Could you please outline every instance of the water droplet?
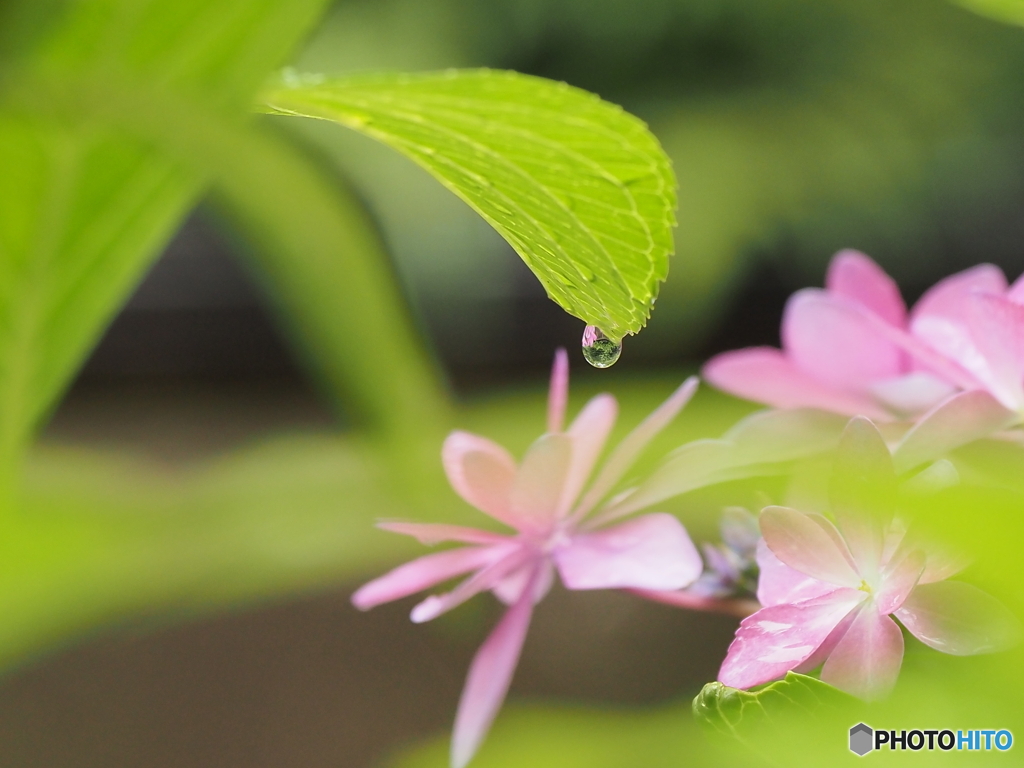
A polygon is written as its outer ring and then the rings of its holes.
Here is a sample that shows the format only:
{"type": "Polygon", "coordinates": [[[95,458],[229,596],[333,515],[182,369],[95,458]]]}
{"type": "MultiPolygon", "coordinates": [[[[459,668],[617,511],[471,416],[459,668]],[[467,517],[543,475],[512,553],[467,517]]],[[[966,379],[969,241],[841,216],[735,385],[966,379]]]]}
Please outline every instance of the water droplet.
{"type": "Polygon", "coordinates": [[[622,345],[611,340],[597,326],[587,325],[584,331],[582,339],[582,351],[585,358],[592,366],[599,368],[607,368],[614,364],[620,357],[622,345]]]}

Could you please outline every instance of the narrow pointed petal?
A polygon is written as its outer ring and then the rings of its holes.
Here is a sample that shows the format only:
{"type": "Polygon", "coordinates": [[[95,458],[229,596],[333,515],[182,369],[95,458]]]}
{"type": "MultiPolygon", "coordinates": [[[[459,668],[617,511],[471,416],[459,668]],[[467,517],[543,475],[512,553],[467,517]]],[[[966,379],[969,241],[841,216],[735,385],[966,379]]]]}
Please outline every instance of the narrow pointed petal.
{"type": "Polygon", "coordinates": [[[869,309],[891,324],[902,327],[906,321],[907,310],[897,284],[879,265],[866,255],[856,250],[848,249],[837,253],[830,262],[825,283],[827,291],[855,301],[869,309]]]}
{"type": "Polygon", "coordinates": [[[569,370],[568,357],[565,349],[559,348],[556,352],[551,375],[549,393],[547,421],[547,432],[552,433],[557,433],[562,431],[564,423],[568,393],[568,386],[569,370]]]}
{"type": "Polygon", "coordinates": [[[1021,274],[1009,288],[1006,293],[1006,298],[1018,304],[1024,304],[1024,274],[1021,274]]]}
{"type": "Polygon", "coordinates": [[[875,425],[862,416],[851,420],[844,431],[840,441],[829,486],[829,495],[832,511],[862,578],[873,579],[880,565],[884,541],[884,532],[891,516],[896,493],[896,479],[889,449],[875,425]]]}
{"type": "Polygon", "coordinates": [[[756,557],[759,569],[757,596],[759,602],[766,607],[777,605],[794,603],[821,596],[835,590],[835,585],[811,577],[786,565],[773,554],[762,538],[758,543],[756,557]]]}
{"type": "Polygon", "coordinates": [[[858,590],[840,588],[822,596],[797,603],[772,606],[760,610],[742,621],[719,672],[718,680],[727,686],[744,689],[776,679],[805,662],[829,636],[834,629],[865,596],[858,590]]]}
{"type": "Polygon", "coordinates": [[[463,431],[456,431],[447,436],[442,449],[442,461],[450,483],[456,492],[470,504],[500,521],[515,527],[515,517],[511,511],[511,492],[516,473],[516,462],[505,449],[489,440],[463,431]]]}
{"type": "Polygon", "coordinates": [[[485,738],[506,696],[519,659],[532,614],[533,601],[528,590],[524,590],[520,598],[507,612],[479,649],[471,665],[457,711],[451,748],[451,768],[464,768],[472,758],[485,738]]]}
{"type": "Polygon", "coordinates": [[[701,574],[703,565],[700,555],[682,524],[673,516],[662,512],[643,516],[610,528],[574,536],[570,545],[555,551],[554,558],[563,581],[569,589],[635,588],[658,590],[680,589],[693,583],[701,574]]]}
{"type": "Polygon", "coordinates": [[[429,554],[399,566],[386,574],[364,585],[353,594],[352,601],[357,608],[364,610],[417,593],[449,579],[488,566],[508,552],[494,547],[466,547],[429,554]]]}
{"type": "Polygon", "coordinates": [[[911,633],[925,644],[937,650],[954,655],[968,655],[1005,650],[1020,641],[1022,624],[998,600],[972,585],[954,581],[942,581],[934,583],[918,585],[895,614],[911,633]]]}
{"type": "Polygon", "coordinates": [[[821,676],[821,680],[865,700],[879,699],[889,693],[895,684],[901,666],[904,649],[903,636],[898,626],[889,616],[880,614],[873,602],[867,601],[859,608],[859,612],[824,664],[821,676]]]}
{"type": "Polygon", "coordinates": [[[716,388],[739,397],[779,408],[815,408],[851,416],[861,414],[880,419],[888,418],[887,412],[870,397],[858,393],[850,392],[821,381],[801,370],[780,350],[768,347],[755,347],[722,353],[712,358],[702,369],[702,376],[716,388]]]}
{"type": "Polygon", "coordinates": [[[566,434],[545,434],[531,445],[524,457],[511,489],[511,512],[520,530],[527,529],[539,530],[548,528],[556,518],[561,506],[564,490],[572,459],[573,439],[566,434]]]}
{"type": "Polygon", "coordinates": [[[566,434],[572,439],[572,453],[557,516],[562,518],[572,508],[591,474],[617,418],[618,404],[612,395],[602,394],[591,399],[569,427],[566,434]]]}
{"type": "Polygon", "coordinates": [[[981,264],[950,276],[933,285],[918,301],[912,310],[912,318],[916,319],[928,315],[957,319],[961,318],[964,305],[964,299],[974,293],[981,292],[1002,295],[1007,289],[1006,277],[999,268],[991,264],[981,264]]]}
{"type": "Polygon", "coordinates": [[[901,474],[915,467],[935,460],[958,447],[987,436],[1011,423],[1015,416],[987,392],[977,390],[954,395],[938,405],[920,418],[917,423],[901,440],[893,452],[893,461],[896,471],[901,474]]]}
{"type": "Polygon", "coordinates": [[[578,506],[577,517],[582,517],[597,505],[614,487],[628,471],[650,441],[663,429],[667,426],[690,400],[698,387],[699,377],[691,376],[660,406],[633,430],[613,451],[599,472],[595,481],[578,506]]]}
{"type": "Polygon", "coordinates": [[[901,606],[918,583],[925,567],[926,555],[921,549],[899,551],[896,558],[888,564],[882,575],[881,582],[875,598],[878,612],[885,615],[891,614],[901,606]]]}
{"type": "Polygon", "coordinates": [[[510,537],[499,534],[468,527],[443,524],[418,523],[399,521],[383,521],[377,523],[377,527],[387,531],[412,536],[422,543],[428,545],[432,545],[446,541],[455,541],[472,544],[492,544],[508,541],[510,537]]]}
{"type": "MultiPolygon", "coordinates": [[[[831,535],[821,523],[798,511],[782,507],[767,507],[761,513],[760,524],[763,537],[770,550],[785,564],[814,578],[840,586],[859,587],[862,579],[851,564],[849,553],[842,548],[839,534],[831,535]]],[[[823,519],[825,524],[831,525],[823,519]]]]}
{"type": "Polygon", "coordinates": [[[865,322],[861,312],[849,312],[850,302],[817,289],[804,289],[794,294],[787,303],[782,326],[783,349],[798,369],[829,385],[845,391],[865,391],[873,382],[901,374],[905,369],[906,355],[876,330],[873,323],[865,322]]]}
{"type": "Polygon", "coordinates": [[[429,621],[454,608],[481,592],[489,590],[508,575],[531,560],[534,554],[521,547],[495,547],[500,553],[499,557],[489,562],[481,569],[459,584],[450,592],[439,595],[431,595],[412,608],[410,618],[415,624],[429,621]]]}

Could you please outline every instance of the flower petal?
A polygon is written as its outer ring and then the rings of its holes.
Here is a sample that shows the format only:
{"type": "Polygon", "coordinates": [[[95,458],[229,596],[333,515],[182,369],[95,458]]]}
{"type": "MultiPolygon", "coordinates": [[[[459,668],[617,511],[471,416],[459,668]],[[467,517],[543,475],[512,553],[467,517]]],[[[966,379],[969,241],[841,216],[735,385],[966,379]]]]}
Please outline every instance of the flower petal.
{"type": "Polygon", "coordinates": [[[943,581],[934,583],[917,585],[895,615],[915,637],[936,650],[955,655],[969,655],[1004,650],[1019,641],[1021,634],[1021,623],[996,599],[972,585],[954,581],[943,581]]]}
{"type": "Polygon", "coordinates": [[[569,589],[635,588],[658,590],[680,589],[693,583],[700,575],[703,568],[701,557],[682,524],[673,516],[662,512],[643,516],[610,528],[575,536],[569,546],[556,550],[553,556],[563,581],[569,589]]]}
{"type": "Polygon", "coordinates": [[[906,307],[896,283],[879,265],[866,255],[856,250],[848,249],[837,253],[830,262],[825,283],[828,292],[853,300],[869,309],[891,324],[902,327],[906,321],[906,307]]]}
{"type": "Polygon", "coordinates": [[[538,603],[547,595],[554,583],[554,568],[549,559],[545,558],[539,567],[534,563],[528,563],[502,579],[493,586],[492,591],[503,603],[510,606],[517,602],[529,582],[533,578],[534,588],[534,604],[538,603]]]}
{"type": "Polygon", "coordinates": [[[991,264],[981,264],[950,276],[937,283],[924,293],[915,305],[912,312],[913,319],[929,315],[955,319],[961,319],[965,298],[977,292],[1001,295],[1007,291],[1007,284],[1005,276],[999,268],[991,264]]]}
{"type": "Polygon", "coordinates": [[[500,550],[502,556],[488,563],[481,569],[459,584],[450,592],[439,595],[431,595],[412,608],[410,618],[415,623],[421,623],[431,620],[463,603],[477,594],[491,589],[509,574],[530,561],[535,554],[523,547],[514,545],[510,547],[502,546],[493,548],[500,550]]]}
{"type": "Polygon", "coordinates": [[[719,672],[718,680],[727,686],[744,689],[779,678],[808,659],[855,606],[864,599],[864,593],[857,590],[840,588],[819,597],[792,604],[775,605],[760,610],[742,621],[719,672]]]}
{"type": "Polygon", "coordinates": [[[884,534],[892,514],[896,491],[896,481],[891,455],[883,438],[873,423],[861,416],[849,422],[841,438],[829,486],[829,496],[832,511],[861,577],[872,581],[878,572],[884,545],[884,534]]]}
{"type": "Polygon", "coordinates": [[[832,525],[823,518],[817,520],[806,514],[785,507],[770,506],[763,510],[759,519],[762,534],[768,547],[783,563],[814,578],[840,586],[859,587],[863,580],[851,564],[849,555],[837,531],[833,536],[828,529],[832,525]]]}
{"type": "Polygon", "coordinates": [[[547,420],[547,431],[551,433],[561,432],[563,428],[568,394],[568,380],[569,374],[568,357],[565,349],[559,348],[555,354],[550,381],[547,420]]]}
{"type": "Polygon", "coordinates": [[[602,500],[626,473],[649,442],[670,422],[689,401],[698,387],[699,377],[691,376],[663,403],[623,439],[613,451],[599,472],[592,486],[581,501],[574,516],[578,519],[584,516],[602,500]]]}
{"type": "Polygon", "coordinates": [[[533,443],[524,457],[511,489],[511,509],[518,528],[523,529],[543,530],[550,526],[560,509],[567,478],[571,465],[573,450],[573,439],[566,434],[545,434],[533,443]]]}
{"type": "Polygon", "coordinates": [[[926,559],[925,553],[919,549],[901,551],[887,566],[882,575],[881,582],[875,599],[878,612],[884,615],[891,614],[900,607],[917,584],[924,570],[926,559]]]}
{"type": "Polygon", "coordinates": [[[429,554],[404,564],[359,588],[351,598],[354,605],[361,610],[367,610],[378,605],[405,597],[467,572],[486,567],[508,553],[508,549],[500,547],[466,547],[429,554]]]}
{"type": "Polygon", "coordinates": [[[463,768],[473,757],[489,730],[505,698],[521,652],[532,614],[533,603],[530,593],[533,589],[527,589],[507,612],[479,649],[472,662],[461,696],[456,716],[451,749],[451,768],[463,768]]]}
{"type": "Polygon", "coordinates": [[[939,458],[956,448],[978,439],[988,436],[1009,424],[1016,417],[987,392],[977,390],[954,395],[941,403],[924,415],[903,437],[893,452],[893,461],[896,471],[901,474],[913,468],[939,458]]]}
{"type": "Polygon", "coordinates": [[[870,393],[896,414],[916,415],[931,408],[957,391],[955,386],[941,378],[925,371],[916,371],[893,378],[877,381],[869,387],[870,393]]]}
{"type": "Polygon", "coordinates": [[[575,419],[566,433],[572,440],[572,453],[557,516],[562,517],[570,511],[591,474],[595,464],[603,449],[618,414],[618,405],[614,397],[603,393],[591,399],[575,419]]]}
{"type": "Polygon", "coordinates": [[[387,531],[412,536],[423,544],[430,545],[445,541],[455,541],[473,544],[490,544],[508,541],[508,537],[500,534],[467,527],[443,524],[419,523],[399,521],[382,521],[377,523],[377,527],[387,531]]]}
{"type": "Polygon", "coordinates": [[[511,489],[516,475],[516,462],[505,449],[489,440],[463,431],[454,431],[445,440],[442,450],[442,461],[450,483],[457,493],[470,504],[498,520],[515,527],[516,521],[510,506],[511,489]]]}
{"type": "Polygon", "coordinates": [[[758,601],[765,607],[789,603],[794,603],[823,595],[834,590],[834,585],[811,577],[786,565],[773,554],[762,538],[757,545],[757,560],[759,571],[757,594],[758,601]]]}
{"type": "Polygon", "coordinates": [[[880,614],[872,601],[866,601],[824,664],[821,675],[822,681],[869,701],[885,696],[895,684],[901,666],[904,649],[903,636],[898,626],[889,616],[880,614]]]}
{"type": "Polygon", "coordinates": [[[780,408],[817,408],[847,415],[863,414],[876,418],[887,418],[887,413],[871,398],[861,394],[846,391],[821,381],[801,370],[780,350],[768,347],[755,347],[718,354],[706,363],[702,371],[703,377],[715,387],[736,396],[780,408]]]}
{"type": "Polygon", "coordinates": [[[889,341],[875,329],[874,324],[865,321],[861,313],[849,311],[850,302],[817,289],[804,289],[794,294],[787,303],[782,324],[783,350],[797,368],[823,383],[845,391],[864,392],[873,383],[905,372],[907,360],[903,351],[889,341]]]}

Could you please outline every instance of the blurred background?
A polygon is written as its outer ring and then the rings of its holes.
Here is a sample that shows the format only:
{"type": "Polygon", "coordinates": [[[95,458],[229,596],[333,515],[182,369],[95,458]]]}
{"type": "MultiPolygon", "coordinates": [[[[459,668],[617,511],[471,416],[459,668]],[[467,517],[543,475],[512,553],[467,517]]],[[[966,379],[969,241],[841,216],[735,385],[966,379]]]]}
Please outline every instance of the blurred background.
{"type": "MultiPolygon", "coordinates": [[[[572,362],[585,391],[641,380],[658,396],[715,351],[776,342],[783,304],[793,290],[822,282],[826,262],[841,247],[867,251],[897,279],[909,301],[940,277],[984,260],[1001,265],[1012,279],[1024,269],[1024,33],[935,0],[341,0],[331,5],[288,58],[297,70],[331,73],[486,66],[542,75],[589,89],[645,118],[674,161],[680,185],[676,255],[648,329],[626,342],[616,371],[596,374],[572,362]]],[[[408,601],[360,615],[347,604],[352,588],[380,569],[275,591],[215,615],[191,609],[139,612],[104,631],[29,655],[0,681],[0,735],[5,767],[374,766],[401,748],[448,729],[468,661],[496,607],[473,604],[426,628],[407,622],[408,601]]],[[[245,257],[250,241],[214,197],[192,210],[105,333],[45,428],[41,445],[50,451],[89,449],[138,459],[165,483],[194,467],[291,433],[327,435],[348,427],[307,367],[245,257]]],[[[576,351],[583,325],[553,304],[510,247],[476,215],[423,171],[384,146],[325,122],[259,118],[363,202],[390,253],[392,267],[418,326],[459,399],[472,405],[520,391],[538,420],[551,353],[560,344],[576,351]]],[[[513,690],[513,700],[635,706],[686,700],[713,676],[736,621],[688,614],[613,594],[556,594],[540,608],[513,690]]],[[[61,16],[57,3],[32,21],[43,27],[61,16]]]]}

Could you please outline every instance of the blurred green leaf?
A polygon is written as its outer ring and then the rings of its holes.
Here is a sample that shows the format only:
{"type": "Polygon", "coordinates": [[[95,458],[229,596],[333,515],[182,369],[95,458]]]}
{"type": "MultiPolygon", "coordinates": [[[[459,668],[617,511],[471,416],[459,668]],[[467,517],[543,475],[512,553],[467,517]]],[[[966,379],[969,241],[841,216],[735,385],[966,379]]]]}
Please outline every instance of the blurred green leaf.
{"type": "Polygon", "coordinates": [[[805,675],[789,672],[784,679],[770,684],[756,691],[746,691],[730,688],[718,682],[708,683],[693,701],[693,712],[697,720],[717,732],[744,742],[774,720],[786,717],[813,715],[823,708],[847,707],[855,701],[852,697],[821,681],[805,675]]]}
{"type": "Polygon", "coordinates": [[[983,15],[1001,21],[1014,24],[1024,25],[1024,0],[952,0],[957,4],[983,15]]]}
{"type": "Polygon", "coordinates": [[[379,75],[334,79],[286,74],[283,82],[266,90],[261,97],[272,112],[330,119],[388,144],[425,168],[484,217],[512,245],[544,285],[550,297],[570,313],[617,339],[640,330],[646,323],[661,283],[666,278],[672,245],[676,184],[668,158],[642,121],[591,94],[564,84],[510,72],[483,70],[455,71],[420,75],[379,75]]]}
{"type": "MultiPolygon", "coordinates": [[[[65,84],[65,93],[84,81],[132,80],[202,95],[208,103],[225,106],[246,104],[262,75],[275,66],[316,17],[323,0],[225,0],[168,4],[149,0],[103,0],[54,6],[56,20],[48,19],[33,51],[21,51],[0,72],[0,264],[0,472],[8,476],[34,428],[68,384],[79,365],[200,192],[203,174],[176,161],[112,121],[102,124],[39,102],[62,93],[60,86],[23,98],[39,82],[65,84]],[[25,108],[35,98],[42,109],[25,108]]],[[[35,18],[32,9],[16,4],[5,8],[5,23],[35,18]]],[[[9,487],[11,477],[3,476],[0,487],[9,487]]]]}

